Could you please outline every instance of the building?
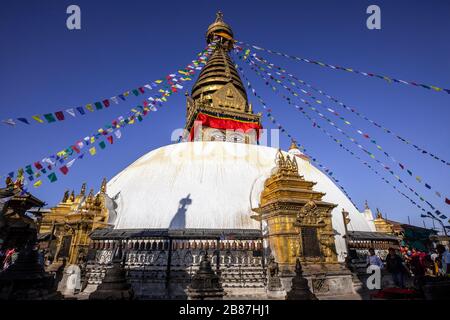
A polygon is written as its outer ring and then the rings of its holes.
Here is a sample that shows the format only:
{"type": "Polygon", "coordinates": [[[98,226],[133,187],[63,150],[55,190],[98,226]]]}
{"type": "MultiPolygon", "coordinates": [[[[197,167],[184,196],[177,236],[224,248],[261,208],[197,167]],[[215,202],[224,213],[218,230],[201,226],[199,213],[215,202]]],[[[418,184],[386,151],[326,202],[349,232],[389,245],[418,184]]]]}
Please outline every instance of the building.
{"type": "Polygon", "coordinates": [[[66,193],[62,202],[42,221],[41,233],[59,233],[56,257],[66,256],[72,264],[77,261],[78,252],[83,251],[87,258],[86,272],[88,284],[85,293],[93,292],[101,281],[119,244],[125,248],[125,266],[129,280],[137,298],[186,298],[186,289],[205,254],[209,256],[228,298],[245,297],[267,297],[267,262],[273,257],[279,265],[281,282],[285,293],[290,291],[290,281],[294,275],[297,258],[301,261],[305,275],[315,296],[327,295],[354,294],[351,274],[344,264],[347,253],[346,231],[372,232],[374,226],[355,207],[343,192],[323,173],[312,165],[294,143],[285,151],[258,144],[261,115],[254,113],[243,84],[229,54],[233,44],[233,32],[220,13],[206,32],[206,42],[215,43],[213,52],[187,98],[186,123],[186,141],[161,147],[144,155],[103,185],[99,193],[85,197],[83,189],[79,196],[66,193]],[[344,223],[342,210],[348,213],[348,221],[344,223]]]}
{"type": "Polygon", "coordinates": [[[41,248],[47,249],[52,263],[57,265],[68,264],[76,264],[86,259],[90,241],[89,234],[94,230],[113,226],[108,222],[110,217],[107,207],[109,199],[106,195],[106,180],[104,180],[98,193],[94,194],[93,188],[87,195],[86,190],[86,184],[82,185],[80,193],[76,195],[73,189],[71,193],[66,190],[60,203],[44,214],[39,224],[39,237],[41,248]]]}

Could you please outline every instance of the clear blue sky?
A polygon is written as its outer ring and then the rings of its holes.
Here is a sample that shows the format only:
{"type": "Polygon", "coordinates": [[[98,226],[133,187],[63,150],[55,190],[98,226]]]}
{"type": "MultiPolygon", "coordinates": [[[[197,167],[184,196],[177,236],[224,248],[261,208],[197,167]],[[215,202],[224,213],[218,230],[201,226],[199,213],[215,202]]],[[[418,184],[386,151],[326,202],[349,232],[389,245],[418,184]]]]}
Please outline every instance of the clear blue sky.
{"type": "MultiPolygon", "coordinates": [[[[0,119],[28,116],[82,105],[115,95],[171,73],[190,62],[203,47],[206,28],[214,19],[216,10],[222,10],[226,21],[233,27],[236,38],[265,47],[296,55],[362,70],[449,88],[450,84],[450,3],[446,1],[221,1],[37,1],[3,0],[0,12],[0,119]],[[66,27],[66,7],[71,4],[80,5],[82,13],[82,30],[70,32],[66,27]],[[369,31],[366,27],[366,7],[371,4],[380,5],[382,13],[382,30],[369,31]]],[[[265,57],[331,94],[376,120],[445,159],[450,159],[449,137],[450,95],[402,85],[388,84],[383,81],[291,61],[265,54],[265,57]]],[[[377,206],[391,218],[406,222],[409,215],[412,222],[421,225],[420,211],[311,125],[304,117],[267,89],[256,76],[249,74],[255,87],[271,106],[275,115],[323,164],[331,168],[359,206],[367,199],[374,210],[377,206]]],[[[153,114],[140,124],[123,129],[121,141],[95,155],[77,162],[67,176],[52,184],[47,181],[38,189],[31,188],[34,194],[53,206],[60,200],[65,189],[79,189],[83,181],[97,190],[103,177],[111,178],[140,156],[156,148],[170,143],[170,134],[174,128],[184,127],[185,99],[182,94],[171,97],[167,106],[153,114]]],[[[54,124],[10,127],[0,124],[2,150],[0,173],[4,174],[62,149],[100,127],[138,103],[141,99],[133,99],[128,102],[85,117],[54,124]]],[[[448,168],[432,159],[419,153],[358,118],[348,115],[348,119],[375,136],[380,145],[423,177],[434,187],[449,196],[450,177],[448,168]]],[[[448,215],[449,207],[422,186],[405,177],[407,182],[448,215]]],[[[251,99],[256,111],[262,110],[255,99],[251,99]]],[[[289,142],[283,138],[282,146],[287,148],[289,142]]],[[[264,127],[272,127],[265,120],[264,127]]],[[[338,138],[338,133],[327,127],[338,138]]]]}

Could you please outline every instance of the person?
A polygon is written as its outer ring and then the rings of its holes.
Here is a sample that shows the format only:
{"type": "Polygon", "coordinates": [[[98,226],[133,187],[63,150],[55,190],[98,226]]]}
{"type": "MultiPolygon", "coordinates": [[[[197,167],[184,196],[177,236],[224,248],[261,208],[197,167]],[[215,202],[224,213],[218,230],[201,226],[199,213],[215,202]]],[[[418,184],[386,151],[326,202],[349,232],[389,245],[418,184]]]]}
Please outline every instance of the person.
{"type": "Polygon", "coordinates": [[[450,252],[446,249],[444,245],[440,244],[439,243],[436,247],[437,252],[439,253],[441,265],[440,274],[443,275],[449,276],[450,274],[450,252]]]}
{"type": "Polygon", "coordinates": [[[375,265],[381,269],[383,268],[383,263],[381,259],[378,255],[375,254],[375,250],[372,248],[369,249],[369,254],[367,257],[367,266],[375,265]]]}
{"type": "Polygon", "coordinates": [[[417,288],[421,288],[424,282],[424,279],[426,272],[425,257],[428,256],[424,253],[413,249],[413,252],[410,263],[411,270],[414,276],[414,284],[417,288]]]}
{"type": "Polygon", "coordinates": [[[393,281],[395,285],[401,288],[404,288],[404,276],[406,272],[406,270],[402,260],[400,256],[396,254],[395,249],[393,248],[389,248],[389,252],[387,256],[386,257],[386,266],[387,270],[391,273],[393,281]]]}

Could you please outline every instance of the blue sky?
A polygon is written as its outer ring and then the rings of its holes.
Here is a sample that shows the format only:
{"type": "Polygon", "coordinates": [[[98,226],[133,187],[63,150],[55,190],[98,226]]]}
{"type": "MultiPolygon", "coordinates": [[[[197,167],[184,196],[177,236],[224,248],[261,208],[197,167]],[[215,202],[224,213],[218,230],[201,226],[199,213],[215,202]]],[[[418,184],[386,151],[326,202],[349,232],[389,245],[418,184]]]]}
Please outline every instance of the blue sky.
{"type": "MultiPolygon", "coordinates": [[[[39,1],[3,0],[0,12],[0,119],[34,115],[84,105],[142,85],[180,69],[193,59],[204,46],[204,33],[219,9],[223,11],[225,20],[232,26],[237,39],[290,54],[357,69],[448,88],[450,83],[449,1],[443,1],[207,1],[39,1]],[[70,31],[66,28],[66,8],[71,4],[80,5],[82,18],[82,30],[70,31]],[[366,29],[366,7],[374,3],[381,7],[382,30],[366,29]]],[[[291,61],[281,57],[261,54],[266,58],[357,109],[368,116],[444,159],[450,159],[449,137],[450,95],[403,85],[398,85],[349,73],[291,61]]],[[[423,225],[419,210],[383,182],[358,161],[346,153],[294,109],[266,88],[256,75],[247,69],[247,74],[260,95],[266,100],[281,123],[323,164],[330,167],[361,209],[366,198],[373,209],[377,207],[390,218],[406,222],[408,215],[413,223],[423,225]]],[[[65,189],[79,189],[83,181],[97,190],[103,177],[111,178],[140,156],[158,147],[169,144],[172,129],[183,127],[185,116],[185,97],[180,94],[171,97],[168,104],[141,123],[122,129],[123,139],[104,150],[75,164],[68,175],[53,183],[46,182],[32,192],[50,205],[56,204],[61,198],[65,189]]],[[[130,99],[129,102],[86,116],[53,124],[11,127],[0,124],[2,151],[0,173],[4,174],[62,149],[94,131],[139,103],[141,99],[130,99]]],[[[375,138],[381,146],[420,175],[436,189],[449,197],[450,177],[448,167],[416,151],[360,119],[335,106],[329,105],[375,138]]],[[[448,215],[448,206],[421,185],[402,175],[407,183],[448,215]]],[[[261,106],[251,97],[255,111],[261,111],[261,106]]],[[[325,124],[326,129],[338,137],[339,133],[325,124]]],[[[283,138],[282,146],[287,148],[290,142],[283,138]]],[[[263,126],[270,128],[271,124],[264,119],[263,126]]],[[[389,162],[379,153],[382,162],[389,162]]]]}

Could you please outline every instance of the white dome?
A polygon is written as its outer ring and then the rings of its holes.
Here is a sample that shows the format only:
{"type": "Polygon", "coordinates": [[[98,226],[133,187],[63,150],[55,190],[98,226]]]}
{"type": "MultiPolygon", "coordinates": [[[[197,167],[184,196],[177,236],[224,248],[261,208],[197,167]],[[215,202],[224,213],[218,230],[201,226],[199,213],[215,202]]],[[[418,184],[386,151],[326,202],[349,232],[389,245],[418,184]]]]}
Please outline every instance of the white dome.
{"type": "MultiPolygon", "coordinates": [[[[136,161],[109,181],[107,188],[108,195],[116,201],[117,218],[114,229],[185,228],[226,229],[261,229],[260,223],[249,217],[253,214],[251,208],[258,207],[263,184],[275,166],[275,158],[277,149],[263,146],[226,142],[199,142],[173,144],[151,151],[136,161]]],[[[372,231],[363,214],[359,213],[342,191],[324,174],[307,161],[297,158],[300,173],[307,180],[317,182],[314,189],[326,193],[322,200],[339,205],[332,212],[333,228],[337,231],[336,244],[340,259],[345,250],[343,221],[341,212],[342,208],[349,212],[351,220],[349,230],[372,231]]]]}

